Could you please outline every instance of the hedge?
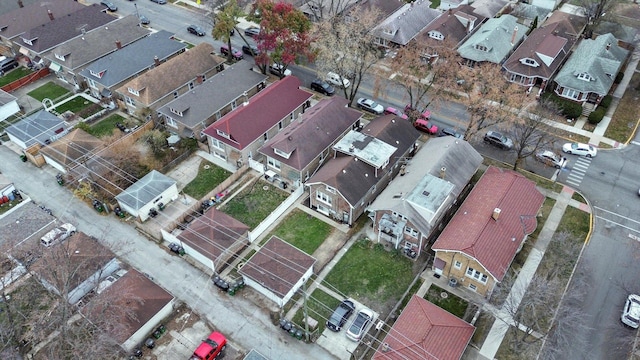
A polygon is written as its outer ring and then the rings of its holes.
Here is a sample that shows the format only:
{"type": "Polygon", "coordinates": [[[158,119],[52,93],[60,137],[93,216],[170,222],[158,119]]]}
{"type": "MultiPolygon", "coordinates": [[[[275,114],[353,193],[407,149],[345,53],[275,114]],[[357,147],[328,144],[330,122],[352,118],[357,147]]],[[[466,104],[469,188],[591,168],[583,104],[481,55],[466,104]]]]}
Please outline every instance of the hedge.
{"type": "Polygon", "coordinates": [[[612,96],[611,95],[607,95],[605,96],[604,96],[599,105],[600,106],[608,109],[611,104],[612,100],[612,96]]]}
{"type": "Polygon", "coordinates": [[[561,111],[562,115],[568,118],[575,119],[581,116],[582,112],[582,105],[578,103],[562,98],[558,96],[552,92],[547,92],[542,95],[543,100],[550,100],[554,102],[558,107],[561,111]]]}
{"type": "Polygon", "coordinates": [[[604,116],[606,111],[605,107],[600,106],[594,111],[590,114],[588,118],[588,122],[591,124],[597,124],[602,120],[604,116]]]}
{"type": "Polygon", "coordinates": [[[620,84],[624,76],[624,74],[622,71],[618,73],[617,74],[614,80],[614,84],[620,84]]]}

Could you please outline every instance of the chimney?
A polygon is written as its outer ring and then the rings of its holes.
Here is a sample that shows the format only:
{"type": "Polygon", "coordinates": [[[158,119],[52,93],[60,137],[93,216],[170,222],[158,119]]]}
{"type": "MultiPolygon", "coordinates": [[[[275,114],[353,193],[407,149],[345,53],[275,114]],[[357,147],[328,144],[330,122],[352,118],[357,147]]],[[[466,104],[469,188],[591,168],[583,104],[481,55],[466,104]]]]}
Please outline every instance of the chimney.
{"type": "Polygon", "coordinates": [[[492,214],[492,218],[496,221],[498,220],[501,212],[501,209],[499,208],[494,208],[494,210],[492,214]]]}
{"type": "Polygon", "coordinates": [[[156,56],[154,56],[154,60],[155,66],[159,66],[160,65],[160,61],[158,57],[156,56]]]}
{"type": "Polygon", "coordinates": [[[54,16],[52,12],[50,11],[52,10],[47,10],[48,15],[51,21],[53,21],[54,20],[54,16]]]}
{"type": "Polygon", "coordinates": [[[121,49],[122,47],[121,41],[120,40],[116,40],[115,44],[116,44],[117,49],[121,49]]]}
{"type": "Polygon", "coordinates": [[[516,43],[515,42],[518,30],[518,26],[515,26],[512,37],[511,42],[512,45],[516,43]]]}
{"type": "Polygon", "coordinates": [[[611,43],[608,43],[606,46],[606,50],[609,51],[611,47],[611,43]]]}
{"type": "Polygon", "coordinates": [[[22,0],[18,0],[18,5],[21,9],[22,7],[23,9],[24,5],[22,0]]]}
{"type": "Polygon", "coordinates": [[[445,179],[446,173],[446,167],[441,167],[440,172],[440,177],[441,179],[445,179]]]}
{"type": "Polygon", "coordinates": [[[205,78],[201,75],[198,75],[196,79],[196,82],[199,84],[203,83],[204,79],[205,78]]]}

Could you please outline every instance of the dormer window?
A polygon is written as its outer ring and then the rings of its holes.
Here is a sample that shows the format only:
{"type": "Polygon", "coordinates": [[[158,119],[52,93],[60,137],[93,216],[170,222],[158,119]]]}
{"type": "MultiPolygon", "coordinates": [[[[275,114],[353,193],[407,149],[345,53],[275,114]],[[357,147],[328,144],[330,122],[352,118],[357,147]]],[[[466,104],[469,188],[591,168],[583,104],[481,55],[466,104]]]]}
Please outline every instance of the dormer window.
{"type": "Polygon", "coordinates": [[[520,60],[521,63],[526,65],[534,67],[538,67],[540,66],[537,61],[533,60],[535,59],[528,58],[524,58],[520,60]]]}
{"type": "Polygon", "coordinates": [[[90,74],[98,78],[102,78],[106,70],[103,70],[99,72],[92,70],[90,70],[90,74]]]}
{"type": "Polygon", "coordinates": [[[56,59],[63,61],[67,61],[65,59],[65,55],[63,55],[55,53],[54,55],[56,59]]]}
{"type": "Polygon", "coordinates": [[[22,37],[23,42],[29,45],[33,46],[33,42],[38,39],[36,38],[31,39],[23,38],[22,37]]]}
{"type": "Polygon", "coordinates": [[[216,131],[217,135],[218,135],[225,138],[230,139],[230,135],[219,129],[216,129],[216,131]]]}
{"type": "Polygon", "coordinates": [[[594,79],[587,73],[581,73],[577,75],[577,78],[586,81],[590,81],[594,79]]]}
{"type": "Polygon", "coordinates": [[[181,116],[183,116],[183,112],[173,108],[170,108],[170,111],[175,114],[181,116]]]}
{"type": "Polygon", "coordinates": [[[389,28],[383,28],[382,30],[384,34],[393,36],[395,34],[396,30],[389,28]]]}
{"type": "Polygon", "coordinates": [[[430,38],[435,39],[440,41],[444,40],[444,35],[441,33],[437,31],[430,31],[428,34],[430,38]]]}
{"type": "Polygon", "coordinates": [[[476,44],[475,48],[480,51],[488,52],[488,48],[485,46],[480,44],[476,44]]]}
{"type": "Polygon", "coordinates": [[[127,89],[129,93],[130,93],[136,96],[139,96],[139,91],[129,87],[127,89]]]}
{"type": "Polygon", "coordinates": [[[274,152],[275,154],[285,158],[288,159],[290,158],[291,154],[292,153],[287,153],[279,149],[275,148],[274,147],[274,152]]]}
{"type": "Polygon", "coordinates": [[[332,187],[327,185],[326,187],[326,191],[332,193],[332,194],[336,194],[337,190],[336,192],[336,189],[332,187]]]}

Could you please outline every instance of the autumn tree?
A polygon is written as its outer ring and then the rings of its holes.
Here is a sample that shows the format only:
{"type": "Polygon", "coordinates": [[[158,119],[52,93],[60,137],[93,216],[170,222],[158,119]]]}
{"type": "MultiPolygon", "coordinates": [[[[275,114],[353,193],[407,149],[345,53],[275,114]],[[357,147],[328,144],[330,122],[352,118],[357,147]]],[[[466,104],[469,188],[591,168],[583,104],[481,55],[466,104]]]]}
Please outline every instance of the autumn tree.
{"type": "Polygon", "coordinates": [[[350,106],[355,98],[363,79],[372,66],[378,63],[382,54],[374,42],[375,36],[371,30],[379,23],[380,17],[379,11],[375,9],[368,9],[363,11],[352,11],[345,15],[335,16],[318,23],[314,30],[316,40],[313,45],[317,53],[316,64],[319,76],[324,77],[326,73],[333,72],[345,78],[351,78],[351,87],[341,89],[350,106]]]}
{"type": "Polygon", "coordinates": [[[229,0],[225,5],[221,6],[219,10],[213,11],[211,13],[214,20],[212,35],[214,39],[222,41],[226,43],[229,50],[227,56],[227,60],[232,63],[233,57],[231,39],[232,34],[236,32],[236,26],[238,23],[238,18],[244,15],[238,5],[236,0],[229,0]]]}

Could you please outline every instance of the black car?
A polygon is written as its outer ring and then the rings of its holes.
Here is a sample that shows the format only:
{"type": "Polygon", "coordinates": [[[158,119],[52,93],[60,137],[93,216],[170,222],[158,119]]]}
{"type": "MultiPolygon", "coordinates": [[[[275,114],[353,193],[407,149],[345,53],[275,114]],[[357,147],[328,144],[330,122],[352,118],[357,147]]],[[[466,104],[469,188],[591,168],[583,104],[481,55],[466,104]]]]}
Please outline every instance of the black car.
{"type": "Polygon", "coordinates": [[[148,25],[150,24],[150,20],[144,15],[140,14],[139,17],[140,23],[143,25],[148,25]]]}
{"type": "Polygon", "coordinates": [[[353,301],[349,300],[343,300],[340,305],[336,308],[331,316],[326,323],[327,328],[335,332],[339,332],[344,324],[347,320],[354,312],[355,308],[353,301]]]}
{"type": "Polygon", "coordinates": [[[190,25],[187,27],[187,31],[192,34],[199,36],[205,36],[205,34],[204,30],[200,27],[196,25],[190,25]]]}
{"type": "Polygon", "coordinates": [[[116,12],[117,11],[117,7],[111,2],[106,0],[103,0],[99,3],[102,5],[106,7],[108,11],[112,12],[116,12]]]}
{"type": "Polygon", "coordinates": [[[455,131],[455,129],[451,128],[444,128],[439,131],[438,136],[442,137],[443,136],[452,136],[461,139],[463,139],[464,135],[455,131]]]}
{"type": "Polygon", "coordinates": [[[483,138],[484,142],[495,146],[501,149],[506,150],[511,150],[513,147],[513,141],[504,135],[496,131],[488,131],[483,138]]]}
{"type": "Polygon", "coordinates": [[[151,1],[162,5],[167,3],[167,0],[151,0],[151,1]]]}
{"type": "Polygon", "coordinates": [[[260,32],[260,28],[258,27],[250,27],[244,30],[244,32],[245,36],[254,37],[256,37],[260,32]]]}
{"type": "Polygon", "coordinates": [[[243,45],[242,48],[243,53],[248,54],[246,55],[256,56],[258,53],[258,47],[255,45],[252,44],[248,46],[247,45],[243,45]]]}
{"type": "Polygon", "coordinates": [[[327,82],[317,78],[311,82],[310,87],[313,90],[328,96],[331,96],[335,94],[335,89],[329,84],[327,82]]]}

